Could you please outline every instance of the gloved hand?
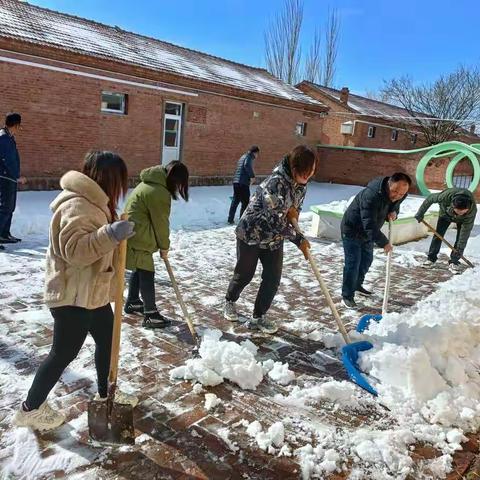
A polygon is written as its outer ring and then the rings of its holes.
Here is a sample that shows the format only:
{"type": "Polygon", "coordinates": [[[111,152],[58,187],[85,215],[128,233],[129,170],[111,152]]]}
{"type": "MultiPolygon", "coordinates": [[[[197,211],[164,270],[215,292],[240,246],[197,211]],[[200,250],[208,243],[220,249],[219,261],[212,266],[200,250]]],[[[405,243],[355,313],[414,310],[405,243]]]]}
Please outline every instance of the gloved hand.
{"type": "Polygon", "coordinates": [[[167,259],[168,257],[169,250],[168,249],[164,250],[160,249],[160,257],[163,259],[167,259]]]}
{"type": "Polygon", "coordinates": [[[292,223],[292,219],[295,219],[298,223],[299,217],[299,212],[296,208],[292,207],[291,206],[287,212],[287,218],[290,223],[292,223]]]}
{"type": "Polygon", "coordinates": [[[130,238],[135,235],[134,229],[135,223],[127,220],[120,220],[114,222],[108,226],[108,233],[110,237],[118,242],[130,238]]]}
{"type": "Polygon", "coordinates": [[[305,238],[303,238],[300,242],[299,246],[298,247],[302,252],[304,255],[305,259],[309,260],[308,259],[308,253],[311,247],[311,245],[309,241],[305,238]]]}
{"type": "Polygon", "coordinates": [[[421,222],[423,219],[424,218],[422,214],[417,214],[416,213],[415,218],[419,224],[420,222],[421,224],[421,222]]]}

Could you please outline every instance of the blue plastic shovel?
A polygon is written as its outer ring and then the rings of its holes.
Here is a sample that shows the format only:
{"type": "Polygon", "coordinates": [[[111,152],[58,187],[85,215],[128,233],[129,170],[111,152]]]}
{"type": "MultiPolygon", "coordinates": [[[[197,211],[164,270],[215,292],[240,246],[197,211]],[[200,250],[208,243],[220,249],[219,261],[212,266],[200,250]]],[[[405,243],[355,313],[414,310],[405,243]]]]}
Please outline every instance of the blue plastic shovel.
{"type": "MultiPolygon", "coordinates": [[[[336,322],[339,330],[346,344],[342,349],[342,361],[347,372],[351,380],[364,389],[373,395],[377,395],[376,391],[368,382],[362,374],[358,366],[358,357],[359,353],[373,348],[373,345],[369,341],[352,342],[347,332],[329,292],[329,291],[311,254],[309,249],[307,249],[307,257],[313,272],[319,283],[321,290],[325,297],[336,322]]],[[[295,230],[301,234],[298,223],[294,218],[291,222],[295,230]]]]}

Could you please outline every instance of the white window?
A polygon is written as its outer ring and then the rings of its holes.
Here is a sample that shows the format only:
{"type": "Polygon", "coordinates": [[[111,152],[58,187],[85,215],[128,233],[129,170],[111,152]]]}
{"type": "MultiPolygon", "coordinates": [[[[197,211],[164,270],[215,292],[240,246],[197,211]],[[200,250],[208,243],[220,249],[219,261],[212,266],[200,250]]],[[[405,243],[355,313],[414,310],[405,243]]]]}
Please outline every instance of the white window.
{"type": "Polygon", "coordinates": [[[304,122],[297,122],[295,129],[295,131],[296,135],[301,136],[305,136],[306,134],[306,130],[307,124],[304,122]]]}
{"type": "Polygon", "coordinates": [[[411,139],[411,143],[414,144],[416,144],[417,140],[417,134],[412,134],[410,138],[411,139]]]}
{"type": "Polygon", "coordinates": [[[391,135],[391,141],[397,141],[398,137],[398,130],[392,130],[391,135]]]}
{"type": "Polygon", "coordinates": [[[180,160],[181,150],[181,134],[182,128],[183,106],[181,103],[167,101],[165,105],[163,140],[163,146],[162,163],[167,164],[173,160],[180,160]]]}
{"type": "Polygon", "coordinates": [[[373,138],[375,137],[376,127],[374,126],[370,126],[369,125],[367,134],[368,138],[373,138]]]}
{"type": "Polygon", "coordinates": [[[103,91],[101,99],[101,111],[111,113],[126,114],[127,96],[126,94],[120,93],[109,92],[103,91]]]}

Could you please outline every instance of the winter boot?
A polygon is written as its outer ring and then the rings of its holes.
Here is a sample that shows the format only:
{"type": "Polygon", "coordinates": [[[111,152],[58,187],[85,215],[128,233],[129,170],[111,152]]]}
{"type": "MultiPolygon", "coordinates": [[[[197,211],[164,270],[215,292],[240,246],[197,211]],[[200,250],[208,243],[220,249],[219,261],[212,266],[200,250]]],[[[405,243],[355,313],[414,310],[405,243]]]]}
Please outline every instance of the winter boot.
{"type": "Polygon", "coordinates": [[[20,427],[28,427],[40,431],[51,430],[56,428],[65,422],[66,417],[62,412],[54,410],[46,401],[37,409],[28,411],[24,410],[23,403],[18,410],[12,420],[13,425],[20,427]]]}
{"type": "Polygon", "coordinates": [[[461,263],[455,263],[451,262],[453,263],[449,263],[449,267],[448,267],[451,273],[452,272],[454,274],[459,274],[462,272],[462,268],[460,264],[461,263]]]}
{"type": "Polygon", "coordinates": [[[144,305],[142,301],[140,300],[136,300],[131,302],[128,301],[125,303],[124,310],[126,314],[143,314],[144,310],[144,305]]]}
{"type": "MultiPolygon", "coordinates": [[[[134,395],[123,392],[117,388],[115,392],[115,397],[114,402],[117,403],[122,404],[129,405],[135,408],[138,403],[138,399],[139,398],[134,395]]],[[[107,397],[104,398],[100,397],[98,393],[97,393],[94,398],[95,401],[106,401],[107,397]]]]}
{"type": "Polygon", "coordinates": [[[172,322],[157,311],[153,312],[145,312],[143,321],[142,326],[149,329],[163,328],[168,327],[172,322]]]}
{"type": "Polygon", "coordinates": [[[434,265],[436,263],[429,259],[427,259],[422,263],[422,267],[428,269],[432,268],[434,265]]]}

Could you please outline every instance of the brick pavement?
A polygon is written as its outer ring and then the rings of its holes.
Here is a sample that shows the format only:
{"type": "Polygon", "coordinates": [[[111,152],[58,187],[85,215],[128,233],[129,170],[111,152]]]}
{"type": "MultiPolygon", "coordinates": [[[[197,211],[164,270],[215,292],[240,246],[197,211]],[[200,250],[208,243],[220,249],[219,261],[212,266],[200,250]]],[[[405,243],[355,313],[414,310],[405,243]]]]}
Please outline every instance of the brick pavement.
{"type": "MultiPolygon", "coordinates": [[[[264,426],[291,417],[293,412],[273,399],[275,393],[286,393],[284,388],[266,378],[255,391],[244,391],[229,382],[207,389],[222,399],[222,404],[208,413],[203,407],[204,395],[193,394],[190,382],[170,382],[169,371],[189,359],[192,343],[163,266],[157,263],[157,293],[160,310],[174,320],[171,328],[160,332],[144,331],[139,317],[125,316],[119,381],[140,396],[140,404],[135,410],[135,424],[138,437],[135,447],[110,448],[91,444],[88,440],[85,412],[88,400],[95,390],[93,356],[87,347],[68,370],[51,395],[68,413],[69,423],[54,432],[36,435],[40,457],[48,458],[58,446],[84,459],[78,467],[68,466],[68,478],[135,479],[301,479],[299,466],[292,457],[278,457],[269,455],[253,445],[244,428],[234,426],[240,419],[259,420],[264,426]],[[222,427],[230,430],[230,439],[238,445],[239,451],[234,452],[218,433],[222,427]]],[[[198,328],[215,327],[224,331],[227,338],[240,340],[249,337],[258,347],[261,361],[269,358],[289,363],[299,385],[318,379],[347,379],[336,351],[326,349],[317,339],[321,333],[334,330],[335,325],[308,265],[293,246],[286,249],[283,281],[271,313],[279,322],[280,331],[272,337],[252,334],[243,327],[226,322],[221,315],[222,300],[233,266],[235,250],[231,228],[207,231],[177,232],[172,235],[171,263],[198,328]],[[304,320],[300,333],[293,322],[300,318],[304,320]]],[[[2,270],[0,360],[15,367],[17,387],[5,392],[0,400],[0,447],[0,465],[5,465],[12,452],[9,417],[27,388],[40,361],[48,353],[52,333],[47,311],[42,313],[43,321],[34,321],[41,307],[41,286],[44,246],[38,241],[5,254],[15,256],[15,270],[2,270]]],[[[347,431],[365,423],[378,426],[392,424],[387,411],[367,398],[365,408],[354,411],[323,402],[307,410],[295,412],[295,421],[286,423],[286,437],[292,449],[317,440],[313,431],[299,429],[298,421],[321,423],[347,431]]],[[[410,268],[394,263],[390,307],[391,311],[402,311],[433,291],[437,283],[451,278],[446,266],[433,270],[410,268]]],[[[326,245],[314,240],[313,250],[335,301],[340,301],[338,288],[341,278],[341,251],[338,245],[326,245]]],[[[368,278],[377,294],[357,312],[340,311],[352,326],[362,313],[379,313],[382,300],[384,259],[378,254],[368,278]]],[[[461,478],[474,459],[478,441],[473,435],[465,450],[456,455],[456,470],[449,478],[461,478]]],[[[417,445],[412,453],[420,475],[423,459],[436,457],[440,453],[429,445],[417,445]]],[[[242,296],[240,306],[247,314],[252,305],[259,280],[258,274],[242,296]]],[[[30,478],[62,478],[66,472],[60,468],[30,478]]],[[[328,478],[346,478],[348,471],[328,478]]]]}

